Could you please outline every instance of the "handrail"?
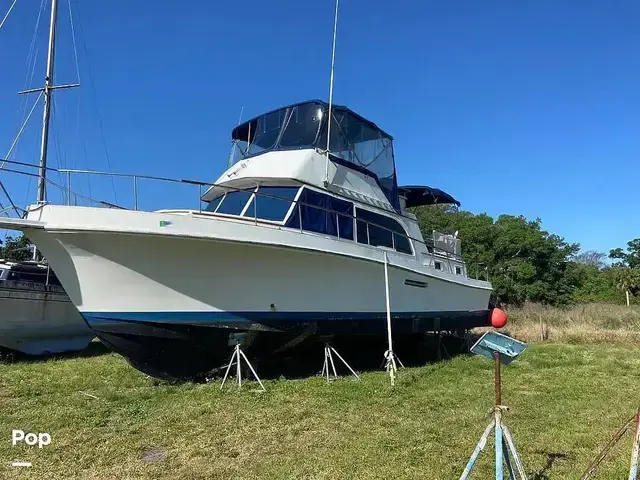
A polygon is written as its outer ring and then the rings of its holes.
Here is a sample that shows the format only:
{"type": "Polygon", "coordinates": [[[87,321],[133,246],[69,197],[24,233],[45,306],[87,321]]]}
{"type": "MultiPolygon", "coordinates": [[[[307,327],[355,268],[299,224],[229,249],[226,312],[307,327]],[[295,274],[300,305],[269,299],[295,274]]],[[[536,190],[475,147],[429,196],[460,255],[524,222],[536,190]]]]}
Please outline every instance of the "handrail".
{"type": "MultiPolygon", "coordinates": [[[[433,230],[430,238],[422,239],[414,237],[406,233],[395,231],[377,223],[359,218],[353,214],[341,212],[325,207],[308,203],[300,200],[286,198],[281,196],[261,192],[258,185],[250,187],[237,187],[188,179],[179,179],[141,174],[115,173],[101,171],[47,167],[47,170],[66,174],[68,186],[64,186],[54,182],[48,177],[44,180],[66,193],[68,205],[72,194],[85,200],[111,208],[130,210],[125,207],[89,197],[71,190],[70,174],[79,174],[109,176],[128,178],[133,179],[134,201],[134,210],[137,210],[137,183],[138,179],[152,180],[172,183],[198,186],[199,192],[198,202],[199,206],[198,212],[202,212],[202,187],[207,186],[211,187],[216,186],[222,188],[225,192],[242,191],[251,191],[252,198],[265,197],[289,202],[299,209],[300,227],[302,231],[302,218],[300,210],[302,206],[310,207],[360,222],[365,222],[367,229],[367,244],[370,244],[369,227],[370,225],[391,233],[392,247],[395,251],[396,243],[395,235],[401,236],[416,243],[424,245],[427,249],[427,253],[434,259],[436,255],[440,258],[446,258],[452,274],[450,259],[464,263],[462,256],[437,246],[437,248],[445,252],[444,256],[435,253],[436,248],[433,230]]],[[[8,172],[30,176],[39,177],[38,174],[17,170],[4,168],[0,169],[8,172]]],[[[7,163],[34,168],[40,168],[36,165],[12,160],[0,160],[7,163]]],[[[254,200],[254,221],[258,223],[256,203],[254,200]]],[[[357,223],[355,223],[353,232],[354,238],[357,242],[357,223]]],[[[215,215],[215,212],[206,212],[215,215]]],[[[239,214],[237,218],[243,218],[239,214]]]]}

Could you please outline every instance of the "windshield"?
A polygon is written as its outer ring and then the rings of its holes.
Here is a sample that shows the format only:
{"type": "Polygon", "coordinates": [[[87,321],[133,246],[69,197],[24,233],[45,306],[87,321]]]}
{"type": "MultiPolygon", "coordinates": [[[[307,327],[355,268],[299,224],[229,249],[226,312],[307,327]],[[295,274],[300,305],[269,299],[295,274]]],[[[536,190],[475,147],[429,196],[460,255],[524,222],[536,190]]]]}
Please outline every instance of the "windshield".
{"type": "MultiPolygon", "coordinates": [[[[328,105],[319,101],[313,101],[282,108],[257,117],[240,125],[233,130],[232,137],[234,142],[232,163],[268,151],[313,148],[323,151],[327,149],[328,121],[328,105]]],[[[333,106],[331,113],[331,124],[329,149],[332,160],[365,173],[375,178],[392,205],[399,210],[392,138],[372,123],[343,106],[333,106]]]]}
{"type": "Polygon", "coordinates": [[[272,150],[283,149],[310,148],[315,146],[324,112],[322,106],[312,103],[308,103],[282,109],[266,114],[237,127],[233,132],[233,137],[235,144],[235,152],[234,163],[244,158],[272,150]]]}

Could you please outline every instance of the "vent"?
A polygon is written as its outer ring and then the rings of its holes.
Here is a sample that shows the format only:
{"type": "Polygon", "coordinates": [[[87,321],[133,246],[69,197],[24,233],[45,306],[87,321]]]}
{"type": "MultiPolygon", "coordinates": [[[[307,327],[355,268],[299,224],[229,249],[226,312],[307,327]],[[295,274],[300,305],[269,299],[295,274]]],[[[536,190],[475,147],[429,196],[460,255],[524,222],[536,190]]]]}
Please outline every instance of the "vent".
{"type": "Polygon", "coordinates": [[[405,279],[404,283],[406,285],[421,288],[427,288],[427,285],[429,285],[425,282],[408,279],[405,279]]]}

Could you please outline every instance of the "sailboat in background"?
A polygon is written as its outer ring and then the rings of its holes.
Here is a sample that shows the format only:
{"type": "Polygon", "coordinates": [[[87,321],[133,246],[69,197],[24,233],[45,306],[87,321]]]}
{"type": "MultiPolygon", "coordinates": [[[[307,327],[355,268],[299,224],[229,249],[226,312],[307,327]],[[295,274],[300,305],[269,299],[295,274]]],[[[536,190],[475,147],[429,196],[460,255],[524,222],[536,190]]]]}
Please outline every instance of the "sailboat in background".
{"type": "MultiPolygon", "coordinates": [[[[32,355],[41,355],[84,350],[95,336],[89,328],[63,288],[46,260],[39,259],[34,246],[33,260],[24,262],[11,262],[0,258],[0,348],[32,355]]],[[[44,99],[43,122],[42,130],[37,197],[38,204],[46,201],[46,181],[52,94],[54,89],[74,87],[78,84],[57,86],[53,84],[55,54],[58,1],[52,0],[45,86],[20,93],[40,92],[44,99]]]]}

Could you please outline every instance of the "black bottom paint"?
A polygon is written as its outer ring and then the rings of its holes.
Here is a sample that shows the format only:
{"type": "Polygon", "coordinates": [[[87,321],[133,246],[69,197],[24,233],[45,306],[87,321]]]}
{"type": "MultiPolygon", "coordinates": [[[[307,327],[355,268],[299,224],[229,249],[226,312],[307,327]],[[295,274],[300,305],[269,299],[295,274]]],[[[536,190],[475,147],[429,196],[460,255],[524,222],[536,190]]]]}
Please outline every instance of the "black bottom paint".
{"type": "MultiPolygon", "coordinates": [[[[386,346],[386,318],[367,320],[280,321],[272,320],[250,325],[244,324],[219,326],[211,325],[168,324],[156,322],[121,320],[96,324],[90,321],[90,326],[103,343],[126,358],[133,367],[153,377],[168,380],[189,380],[202,381],[227,364],[236,341],[240,342],[244,352],[253,362],[295,348],[301,344],[322,343],[330,339],[333,345],[340,344],[341,354],[349,355],[348,349],[376,344],[376,355],[381,356],[378,348],[386,346]]],[[[392,323],[394,345],[411,344],[424,333],[438,331],[462,331],[489,324],[489,310],[471,312],[455,312],[429,317],[394,319],[392,323]]]]}

